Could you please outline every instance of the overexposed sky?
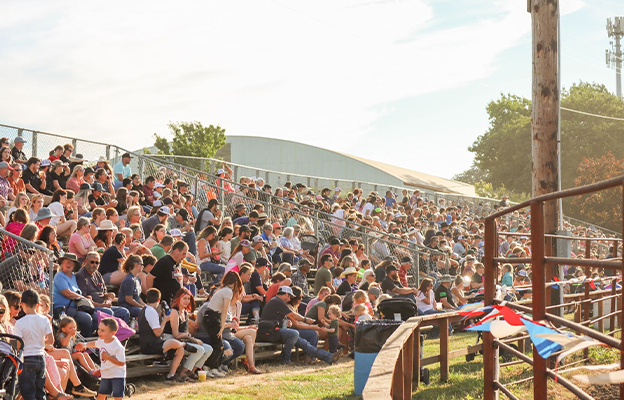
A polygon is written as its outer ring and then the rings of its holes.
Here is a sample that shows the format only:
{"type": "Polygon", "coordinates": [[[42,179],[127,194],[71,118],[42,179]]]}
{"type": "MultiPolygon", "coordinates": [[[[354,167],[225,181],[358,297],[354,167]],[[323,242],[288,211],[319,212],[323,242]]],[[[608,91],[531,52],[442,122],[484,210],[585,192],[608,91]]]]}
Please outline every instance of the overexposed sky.
{"type": "MultiPolygon", "coordinates": [[[[152,133],[167,134],[167,122],[197,120],[206,125],[219,123],[229,135],[253,135],[293,140],[365,157],[448,178],[469,167],[473,156],[466,149],[487,127],[486,104],[504,92],[530,96],[531,75],[530,20],[525,1],[491,0],[314,0],[140,1],[126,2],[30,1],[0,2],[0,123],[113,143],[136,149],[153,143],[152,133]]],[[[609,0],[562,0],[562,74],[564,87],[580,80],[602,82],[615,91],[615,72],[605,67],[604,53],[609,41],[604,27],[607,16],[624,15],[624,2],[609,0]]]]}

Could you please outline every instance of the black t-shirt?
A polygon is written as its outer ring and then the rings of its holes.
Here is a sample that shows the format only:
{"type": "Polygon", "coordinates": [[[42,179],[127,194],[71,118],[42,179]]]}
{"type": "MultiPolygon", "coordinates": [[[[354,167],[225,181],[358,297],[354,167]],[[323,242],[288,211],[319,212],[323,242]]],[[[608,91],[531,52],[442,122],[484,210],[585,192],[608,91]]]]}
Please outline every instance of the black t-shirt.
{"type": "Polygon", "coordinates": [[[337,294],[341,296],[344,296],[353,291],[358,289],[357,285],[355,282],[352,287],[348,282],[347,280],[344,280],[339,286],[336,291],[336,295],[337,294]]]}
{"type": "Polygon", "coordinates": [[[30,184],[33,188],[39,192],[40,191],[41,179],[38,174],[39,173],[34,173],[28,168],[22,172],[22,180],[23,180],[25,184],[30,184]]]}
{"type": "Polygon", "coordinates": [[[387,294],[394,295],[393,290],[395,287],[399,288],[403,288],[403,286],[399,281],[395,281],[386,276],[381,283],[381,286],[382,292],[387,294]]]}
{"type": "Polygon", "coordinates": [[[102,196],[101,196],[96,199],[93,194],[88,195],[88,199],[89,203],[93,202],[98,206],[104,206],[107,204],[103,198],[102,196]]]}
{"type": "Polygon", "coordinates": [[[456,308],[456,306],[453,300],[451,292],[451,288],[448,288],[441,284],[440,284],[436,290],[434,295],[437,302],[440,302],[442,298],[446,298],[448,302],[452,307],[456,308]]]}
{"type": "Polygon", "coordinates": [[[101,274],[112,273],[118,270],[119,266],[119,259],[123,258],[123,256],[116,246],[111,246],[103,253],[101,258],[100,265],[98,269],[101,274]]]}
{"type": "Polygon", "coordinates": [[[66,186],[67,177],[62,172],[60,175],[52,172],[48,174],[47,179],[46,185],[46,189],[53,192],[56,190],[53,183],[56,179],[61,188],[65,190],[66,186]]]}
{"type": "Polygon", "coordinates": [[[177,264],[173,258],[169,255],[166,255],[156,263],[150,272],[155,278],[153,284],[154,287],[160,290],[162,300],[166,301],[170,305],[173,297],[178,290],[182,287],[181,283],[173,276],[177,269],[177,264]]]}
{"type": "Polygon", "coordinates": [[[254,270],[254,271],[251,276],[250,281],[250,288],[251,286],[250,294],[260,294],[256,288],[256,287],[261,286],[263,286],[262,281],[262,280],[259,273],[258,272],[254,270]]]}
{"type": "Polygon", "coordinates": [[[380,266],[381,267],[377,267],[374,271],[375,277],[376,282],[381,283],[386,277],[386,272],[384,268],[380,266]]]}
{"type": "Polygon", "coordinates": [[[17,147],[13,147],[11,151],[11,152],[13,159],[23,161],[27,161],[27,158],[25,154],[22,150],[17,149],[17,147]]]}
{"type": "Polygon", "coordinates": [[[369,290],[369,283],[370,282],[366,281],[359,287],[360,290],[367,291],[369,290]]]}
{"type": "Polygon", "coordinates": [[[293,312],[284,301],[282,301],[279,297],[275,296],[266,304],[262,312],[261,316],[261,320],[266,321],[277,321],[282,322],[289,313],[293,312]]]}

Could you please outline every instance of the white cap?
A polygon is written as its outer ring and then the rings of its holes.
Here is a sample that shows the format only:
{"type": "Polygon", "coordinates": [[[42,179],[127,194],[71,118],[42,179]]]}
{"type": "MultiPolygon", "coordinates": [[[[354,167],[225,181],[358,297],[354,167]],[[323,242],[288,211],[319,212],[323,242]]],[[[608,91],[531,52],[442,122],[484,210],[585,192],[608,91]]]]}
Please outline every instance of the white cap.
{"type": "Polygon", "coordinates": [[[168,206],[163,206],[156,212],[163,214],[169,215],[170,214],[170,210],[168,206]]]}

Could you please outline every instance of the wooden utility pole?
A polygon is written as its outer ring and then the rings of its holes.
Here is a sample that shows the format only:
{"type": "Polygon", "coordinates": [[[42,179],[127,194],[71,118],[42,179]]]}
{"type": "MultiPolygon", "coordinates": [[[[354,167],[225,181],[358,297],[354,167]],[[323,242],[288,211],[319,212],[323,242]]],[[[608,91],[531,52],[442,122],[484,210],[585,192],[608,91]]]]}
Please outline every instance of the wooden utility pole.
{"type": "MultiPolygon", "coordinates": [[[[559,0],[529,0],[529,7],[532,17],[533,92],[532,99],[532,195],[536,196],[558,191],[558,129],[560,105],[558,55],[559,0]]],[[[546,372],[547,360],[541,358],[534,348],[534,399],[547,399],[547,377],[546,372]]],[[[558,226],[558,209],[555,200],[544,203],[544,222],[543,233],[548,234],[555,234],[558,226]]],[[[545,314],[544,305],[549,303],[550,292],[546,290],[546,299],[533,300],[533,316],[536,320],[543,319],[545,314]]],[[[553,271],[544,269],[543,263],[541,269],[533,272],[534,281],[543,283],[551,280],[553,271]],[[543,275],[537,280],[535,274],[543,275]]],[[[552,241],[547,239],[544,249],[544,256],[555,254],[552,241]]],[[[539,291],[533,290],[533,294],[545,292],[543,285],[539,291]]]]}

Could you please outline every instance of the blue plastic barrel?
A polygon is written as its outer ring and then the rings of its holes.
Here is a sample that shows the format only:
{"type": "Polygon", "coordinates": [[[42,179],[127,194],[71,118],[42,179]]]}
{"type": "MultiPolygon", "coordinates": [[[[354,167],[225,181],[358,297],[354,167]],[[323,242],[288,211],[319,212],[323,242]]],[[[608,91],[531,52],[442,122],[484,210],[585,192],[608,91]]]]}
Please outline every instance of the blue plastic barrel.
{"type": "Polygon", "coordinates": [[[354,373],[354,377],[355,395],[361,396],[364,389],[370,373],[373,364],[378,353],[362,353],[356,351],[355,354],[354,373]]]}

